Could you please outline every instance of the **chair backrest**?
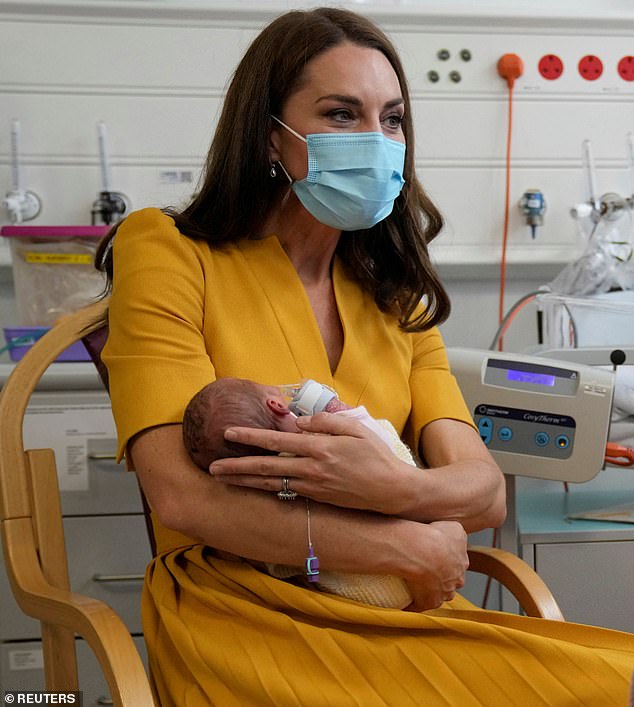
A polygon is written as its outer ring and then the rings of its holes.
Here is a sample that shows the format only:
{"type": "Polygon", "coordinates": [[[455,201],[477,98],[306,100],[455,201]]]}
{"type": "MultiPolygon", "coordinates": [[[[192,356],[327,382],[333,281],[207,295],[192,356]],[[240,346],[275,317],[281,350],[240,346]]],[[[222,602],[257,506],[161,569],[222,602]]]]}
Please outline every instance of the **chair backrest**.
{"type": "Polygon", "coordinates": [[[0,395],[0,522],[6,569],[17,603],[26,614],[40,620],[42,628],[42,645],[47,690],[70,691],[79,689],[74,634],[83,636],[93,650],[104,672],[114,704],[137,707],[154,704],[144,667],[128,631],[118,616],[102,602],[72,593],[70,588],[57,473],[53,450],[24,450],[23,421],[30,398],[46,369],[71,344],[104,327],[107,315],[107,299],[60,319],[50,331],[35,343],[13,370],[0,395]]]}

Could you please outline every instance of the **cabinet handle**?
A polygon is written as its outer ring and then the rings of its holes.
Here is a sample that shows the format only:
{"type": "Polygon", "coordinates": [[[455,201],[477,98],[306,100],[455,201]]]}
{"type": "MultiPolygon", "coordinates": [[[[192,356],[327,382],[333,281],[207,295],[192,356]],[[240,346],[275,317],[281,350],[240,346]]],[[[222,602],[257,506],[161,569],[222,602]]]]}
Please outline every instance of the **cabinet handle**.
{"type": "Polygon", "coordinates": [[[95,460],[116,460],[116,454],[112,453],[88,453],[88,459],[95,460]]]}
{"type": "Polygon", "coordinates": [[[121,574],[115,575],[95,574],[92,579],[96,582],[101,583],[113,583],[135,581],[144,581],[144,574],[121,574]]]}
{"type": "Polygon", "coordinates": [[[114,705],[114,701],[110,698],[101,696],[96,701],[97,706],[98,705],[114,705]]]}

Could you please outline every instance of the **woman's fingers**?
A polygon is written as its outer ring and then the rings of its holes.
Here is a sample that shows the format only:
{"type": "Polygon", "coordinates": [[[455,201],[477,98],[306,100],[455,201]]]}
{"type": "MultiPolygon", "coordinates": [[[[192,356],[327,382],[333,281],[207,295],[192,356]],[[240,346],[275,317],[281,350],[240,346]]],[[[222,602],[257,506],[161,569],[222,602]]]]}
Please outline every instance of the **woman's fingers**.
{"type": "Polygon", "coordinates": [[[278,454],[219,459],[210,465],[209,471],[217,480],[227,484],[245,486],[266,491],[279,490],[282,477],[291,479],[291,488],[299,494],[319,501],[341,506],[390,513],[393,508],[386,506],[386,500],[396,499],[399,503],[407,495],[398,488],[410,489],[409,479],[403,471],[413,471],[414,467],[399,461],[387,444],[361,423],[337,414],[320,413],[310,418],[300,418],[303,434],[242,427],[229,428],[225,433],[226,439],[269,450],[278,454]]]}
{"type": "Polygon", "coordinates": [[[295,492],[299,495],[307,495],[305,490],[308,486],[299,479],[287,476],[250,476],[246,474],[238,475],[214,475],[215,479],[224,484],[247,487],[273,493],[277,493],[281,491],[290,491],[295,492]],[[284,485],[284,478],[288,479],[286,487],[284,485]]]}
{"type": "Polygon", "coordinates": [[[233,427],[226,430],[224,436],[226,440],[233,442],[237,442],[262,448],[272,452],[284,452],[296,454],[304,447],[297,443],[300,439],[300,435],[294,433],[263,429],[264,428],[238,427],[233,427]]]}
{"type": "MultiPolygon", "coordinates": [[[[371,434],[361,423],[347,419],[337,419],[337,415],[323,413],[309,418],[298,418],[298,427],[301,423],[302,430],[314,434],[302,434],[247,427],[232,427],[225,430],[225,439],[261,448],[279,454],[319,459],[329,455],[329,440],[323,435],[328,435],[333,438],[346,436],[355,439],[362,439],[371,434]]],[[[238,458],[228,458],[215,461],[210,469],[225,474],[228,468],[235,468],[238,474],[247,468],[254,472],[253,461],[256,457],[244,457],[249,460],[240,465],[238,458]]],[[[278,462],[271,464],[271,459],[267,457],[258,457],[258,468],[256,473],[269,474],[280,474],[278,462]]]]}

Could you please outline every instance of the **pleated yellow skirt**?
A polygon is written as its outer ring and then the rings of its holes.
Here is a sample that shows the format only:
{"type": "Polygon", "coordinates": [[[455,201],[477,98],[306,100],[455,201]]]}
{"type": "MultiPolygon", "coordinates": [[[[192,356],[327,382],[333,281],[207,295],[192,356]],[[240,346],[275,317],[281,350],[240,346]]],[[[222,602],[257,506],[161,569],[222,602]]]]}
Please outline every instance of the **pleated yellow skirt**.
{"type": "Polygon", "coordinates": [[[143,599],[143,621],[152,672],[162,707],[288,707],[437,707],[573,706],[627,705],[634,663],[634,634],[481,610],[460,597],[440,609],[420,614],[372,607],[291,585],[259,572],[246,563],[218,559],[201,545],[175,550],[154,560],[148,571],[143,599]]]}

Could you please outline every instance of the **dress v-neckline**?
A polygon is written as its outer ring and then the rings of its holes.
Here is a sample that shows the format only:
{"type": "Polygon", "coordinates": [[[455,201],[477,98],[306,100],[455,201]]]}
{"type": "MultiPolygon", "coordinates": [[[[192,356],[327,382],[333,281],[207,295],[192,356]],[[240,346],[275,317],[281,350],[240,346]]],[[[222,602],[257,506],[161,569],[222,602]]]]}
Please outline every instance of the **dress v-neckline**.
{"type": "MultiPolygon", "coordinates": [[[[343,343],[340,357],[334,372],[331,371],[326,348],[314,313],[300,277],[277,238],[271,236],[263,239],[240,241],[238,245],[251,271],[261,287],[274,313],[297,369],[297,379],[314,378],[336,389],[336,381],[340,378],[346,380],[348,388],[353,387],[356,395],[360,397],[367,384],[368,379],[366,367],[358,365],[357,355],[369,355],[370,351],[358,351],[353,356],[350,351],[350,322],[355,320],[360,308],[364,306],[364,297],[357,285],[346,276],[340,259],[335,255],[332,270],[333,291],[342,329],[343,343]]],[[[358,342],[363,339],[363,331],[354,331],[354,339],[358,342]]],[[[347,400],[348,404],[355,405],[356,401],[347,400]]]]}

